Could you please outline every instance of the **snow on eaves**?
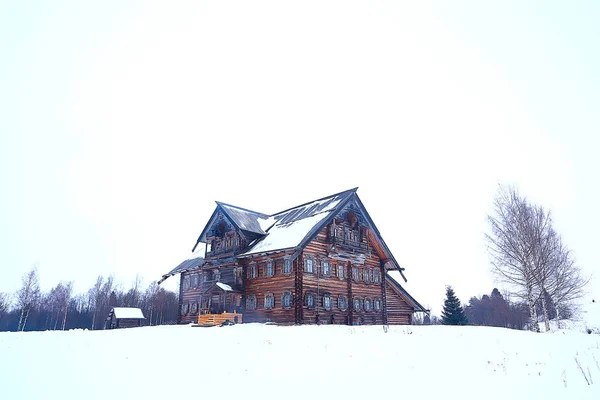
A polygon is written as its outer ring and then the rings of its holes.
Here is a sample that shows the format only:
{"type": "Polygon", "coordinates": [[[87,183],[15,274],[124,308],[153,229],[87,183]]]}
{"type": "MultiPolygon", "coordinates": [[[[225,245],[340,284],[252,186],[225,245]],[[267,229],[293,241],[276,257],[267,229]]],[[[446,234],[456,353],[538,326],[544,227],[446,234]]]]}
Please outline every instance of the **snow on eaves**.
{"type": "Polygon", "coordinates": [[[233,291],[233,289],[228,285],[221,282],[217,282],[216,285],[220,288],[225,291],[233,291]]]}

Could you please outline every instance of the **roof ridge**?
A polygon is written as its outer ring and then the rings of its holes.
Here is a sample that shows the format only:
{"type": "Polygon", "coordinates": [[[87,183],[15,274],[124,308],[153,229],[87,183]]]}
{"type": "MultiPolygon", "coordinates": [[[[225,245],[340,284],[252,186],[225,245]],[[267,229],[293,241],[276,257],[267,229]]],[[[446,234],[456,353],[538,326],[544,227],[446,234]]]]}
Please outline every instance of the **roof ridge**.
{"type": "Polygon", "coordinates": [[[298,205],[289,208],[282,211],[280,211],[269,216],[272,217],[281,214],[306,205],[327,199],[350,192],[354,193],[358,190],[358,186],[354,188],[350,189],[317,199],[298,205]]]}
{"type": "Polygon", "coordinates": [[[230,207],[244,211],[249,212],[256,214],[258,214],[265,217],[269,217],[269,215],[264,213],[255,211],[237,206],[230,204],[218,201],[215,201],[216,204],[220,206],[226,206],[230,207]]]}

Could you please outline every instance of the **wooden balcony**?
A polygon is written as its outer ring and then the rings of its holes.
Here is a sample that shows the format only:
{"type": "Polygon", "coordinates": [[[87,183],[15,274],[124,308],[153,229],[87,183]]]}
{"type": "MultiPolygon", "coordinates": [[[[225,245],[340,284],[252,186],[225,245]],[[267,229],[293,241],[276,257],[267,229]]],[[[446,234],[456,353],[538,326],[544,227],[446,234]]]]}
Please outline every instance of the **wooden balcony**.
{"type": "Polygon", "coordinates": [[[356,252],[365,253],[369,251],[369,247],[368,243],[360,241],[359,237],[358,232],[354,231],[338,226],[332,226],[329,232],[329,243],[346,250],[350,250],[356,252]]]}

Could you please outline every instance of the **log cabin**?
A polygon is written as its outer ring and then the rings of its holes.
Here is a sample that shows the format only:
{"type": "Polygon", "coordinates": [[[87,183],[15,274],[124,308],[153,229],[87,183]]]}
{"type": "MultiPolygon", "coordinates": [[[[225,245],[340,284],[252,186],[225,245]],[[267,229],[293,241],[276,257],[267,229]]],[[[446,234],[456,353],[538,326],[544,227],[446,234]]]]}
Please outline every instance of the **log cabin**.
{"type": "Polygon", "coordinates": [[[140,308],[124,307],[115,307],[111,309],[105,323],[105,329],[113,329],[126,328],[137,327],[141,326],[143,321],[145,318],[140,308]]]}
{"type": "Polygon", "coordinates": [[[360,199],[355,188],[307,203],[270,215],[219,202],[193,247],[191,256],[161,278],[160,283],[171,276],[180,275],[180,323],[195,323],[201,315],[229,313],[242,314],[244,322],[272,322],[282,324],[410,324],[414,313],[427,311],[402,287],[401,281],[406,282],[404,272],[392,254],[360,199]]]}

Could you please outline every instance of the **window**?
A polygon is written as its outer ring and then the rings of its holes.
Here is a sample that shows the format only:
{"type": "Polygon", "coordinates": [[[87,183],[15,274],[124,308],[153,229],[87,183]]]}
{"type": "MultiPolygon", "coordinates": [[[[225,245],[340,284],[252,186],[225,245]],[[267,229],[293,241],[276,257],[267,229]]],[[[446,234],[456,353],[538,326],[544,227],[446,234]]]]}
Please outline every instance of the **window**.
{"type": "Polygon", "coordinates": [[[331,267],[329,261],[322,261],[321,265],[322,269],[322,275],[326,277],[329,277],[331,273],[331,267]]]}
{"type": "Polygon", "coordinates": [[[182,310],[181,311],[183,315],[187,314],[189,310],[189,305],[188,303],[184,303],[182,306],[182,310]]]}
{"type": "Polygon", "coordinates": [[[380,283],[381,275],[379,270],[374,270],[373,273],[373,279],[374,283],[380,283]]]}
{"type": "Polygon", "coordinates": [[[381,309],[381,300],[379,299],[375,299],[373,303],[374,305],[374,310],[376,311],[380,311],[381,309]]]}
{"type": "Polygon", "coordinates": [[[330,310],[331,308],[331,299],[330,295],[327,294],[323,296],[323,306],[326,310],[330,310]]]}
{"type": "Polygon", "coordinates": [[[266,276],[269,277],[273,276],[273,263],[272,261],[268,261],[266,265],[266,276]]]}
{"type": "Polygon", "coordinates": [[[304,264],[304,271],[308,273],[314,273],[314,260],[309,258],[306,258],[304,264]]]}
{"type": "Polygon", "coordinates": [[[198,283],[199,279],[198,274],[194,274],[192,277],[192,286],[193,288],[197,288],[198,287],[198,283]]]}
{"type": "Polygon", "coordinates": [[[353,280],[358,281],[360,280],[360,276],[359,267],[355,266],[352,268],[353,274],[353,280]]]}
{"type": "Polygon", "coordinates": [[[257,271],[256,266],[257,265],[253,264],[249,266],[248,275],[249,278],[256,278],[257,276],[257,271]]]}
{"type": "Polygon", "coordinates": [[[361,309],[361,302],[359,298],[354,298],[353,301],[353,305],[354,311],[360,311],[361,309]]]}
{"type": "Polygon", "coordinates": [[[340,264],[337,266],[338,272],[338,278],[340,279],[344,279],[344,265],[340,264]]]}
{"type": "Polygon", "coordinates": [[[203,282],[207,282],[208,280],[208,274],[206,271],[203,275],[203,282]]]}
{"type": "Polygon", "coordinates": [[[192,303],[191,308],[191,312],[192,314],[196,314],[198,310],[198,303],[192,303]]]}
{"type": "Polygon", "coordinates": [[[365,268],[363,271],[363,279],[365,283],[371,282],[371,277],[370,270],[369,270],[365,268]]]}
{"type": "Polygon", "coordinates": [[[364,311],[369,312],[367,311],[371,311],[371,300],[367,298],[364,301],[364,311]]]}
{"type": "Polygon", "coordinates": [[[190,288],[190,278],[189,276],[185,276],[183,282],[183,289],[186,290],[190,288]]]}
{"type": "Polygon", "coordinates": [[[305,297],[305,305],[310,308],[314,307],[315,303],[315,298],[314,294],[310,293],[307,293],[305,297]]]}
{"type": "Polygon", "coordinates": [[[274,306],[274,297],[272,293],[268,293],[265,295],[265,299],[264,308],[267,309],[272,309],[274,306]]]}
{"type": "Polygon", "coordinates": [[[285,291],[282,296],[282,307],[287,308],[291,307],[292,299],[291,292],[287,291],[285,291]]]}
{"type": "Polygon", "coordinates": [[[347,300],[345,296],[339,296],[338,299],[338,308],[342,310],[346,310],[348,305],[347,302],[347,300]]]}
{"type": "Polygon", "coordinates": [[[284,265],[283,272],[285,274],[290,274],[291,272],[291,261],[289,259],[285,259],[284,261],[284,265]]]}
{"type": "Polygon", "coordinates": [[[249,295],[246,299],[246,309],[249,310],[255,310],[256,308],[256,296],[254,295],[249,295]]]}

